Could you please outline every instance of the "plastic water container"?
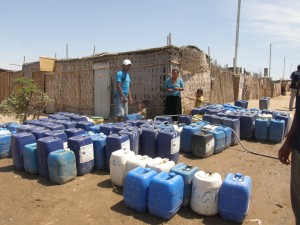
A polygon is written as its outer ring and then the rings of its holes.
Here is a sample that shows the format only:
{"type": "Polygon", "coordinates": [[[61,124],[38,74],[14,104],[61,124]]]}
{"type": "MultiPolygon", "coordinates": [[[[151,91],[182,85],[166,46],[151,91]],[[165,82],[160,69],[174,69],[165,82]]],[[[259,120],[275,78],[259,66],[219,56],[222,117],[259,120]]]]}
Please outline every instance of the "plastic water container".
{"type": "Polygon", "coordinates": [[[188,206],[190,202],[192,189],[192,180],[194,176],[194,174],[198,171],[198,167],[194,167],[190,165],[187,165],[183,163],[180,163],[175,166],[171,168],[170,172],[174,172],[175,174],[179,175],[183,178],[184,184],[183,201],[182,206],[188,206]]]}
{"type": "Polygon", "coordinates": [[[152,178],[149,185],[148,196],[148,208],[151,214],[167,220],[172,218],[177,212],[179,210],[183,200],[183,191],[184,185],[183,178],[179,175],[174,174],[176,173],[170,173],[162,172],[152,178]]]}
{"type": "Polygon", "coordinates": [[[207,133],[209,133],[213,134],[214,138],[214,150],[213,154],[217,154],[221,152],[225,149],[225,132],[223,130],[211,129],[213,130],[208,130],[207,133]]]}
{"type": "Polygon", "coordinates": [[[157,175],[157,172],[148,168],[138,167],[134,169],[128,172],[128,173],[125,177],[124,186],[123,190],[124,202],[126,206],[135,210],[139,212],[146,212],[147,210],[148,198],[148,189],[150,182],[151,181],[153,177],[157,175]]]}
{"type": "Polygon", "coordinates": [[[174,161],[172,161],[168,160],[170,159],[157,157],[147,162],[146,167],[149,168],[150,168],[158,172],[167,172],[167,174],[174,165],[175,167],[175,165],[174,161]]]}
{"type": "Polygon", "coordinates": [[[218,173],[208,173],[203,171],[199,171],[197,172],[196,172],[193,178],[192,185],[192,190],[191,201],[190,205],[192,210],[196,213],[200,214],[201,215],[209,216],[214,215],[218,213],[218,208],[219,188],[221,187],[222,183],[222,179],[220,174],[218,173]]]}
{"type": "Polygon", "coordinates": [[[76,157],[76,161],[77,175],[81,176],[85,174],[89,173],[93,170],[94,166],[94,151],[92,138],[88,136],[75,136],[68,139],[68,147],[74,152],[76,157]]]}
{"type": "Polygon", "coordinates": [[[255,130],[254,134],[255,140],[262,141],[266,141],[268,138],[268,132],[270,121],[267,119],[261,119],[259,118],[255,120],[255,130]]]}
{"type": "Polygon", "coordinates": [[[33,144],[28,144],[24,146],[23,155],[24,170],[29,173],[34,174],[38,174],[38,169],[37,152],[37,144],[35,143],[31,143],[33,144]]]}
{"type": "Polygon", "coordinates": [[[66,128],[64,129],[76,128],[77,122],[68,120],[59,120],[56,122],[64,126],[66,128]]]}
{"type": "Polygon", "coordinates": [[[235,101],[234,105],[237,106],[247,109],[245,108],[248,108],[248,101],[244,100],[235,100],[235,101]]]}
{"type": "Polygon", "coordinates": [[[283,120],[278,120],[272,119],[270,125],[269,124],[268,137],[268,141],[275,143],[281,143],[282,139],[283,140],[285,133],[285,121],[283,120]]]}
{"type": "Polygon", "coordinates": [[[213,115],[211,114],[207,114],[207,113],[203,115],[202,120],[205,121],[209,122],[210,123],[213,115]]]}
{"type": "Polygon", "coordinates": [[[206,108],[204,107],[199,107],[197,108],[193,108],[191,112],[191,113],[193,116],[197,114],[202,115],[204,115],[206,111],[206,108]]]}
{"type": "Polygon", "coordinates": [[[176,131],[171,131],[167,129],[164,130],[160,131],[159,130],[157,137],[157,157],[166,158],[175,162],[176,164],[177,162],[179,157],[180,143],[180,136],[178,132],[176,131]]]}
{"type": "Polygon", "coordinates": [[[82,121],[88,121],[86,116],[78,115],[69,115],[71,116],[67,116],[73,121],[79,122],[82,121]]]}
{"type": "Polygon", "coordinates": [[[241,113],[239,112],[229,112],[231,113],[227,114],[227,117],[233,119],[240,119],[241,115],[241,113]]]}
{"type": "Polygon", "coordinates": [[[27,120],[23,122],[23,125],[29,125],[40,126],[38,125],[40,121],[38,120],[27,120]]]}
{"type": "Polygon", "coordinates": [[[56,114],[49,114],[48,117],[49,118],[57,120],[70,120],[70,118],[62,115],[56,114]]]}
{"type": "Polygon", "coordinates": [[[66,148],[68,147],[67,142],[68,137],[66,133],[62,130],[55,130],[51,131],[44,133],[45,137],[52,136],[52,137],[56,137],[60,138],[63,142],[63,147],[66,148]]]}
{"type": "Polygon", "coordinates": [[[269,109],[270,105],[270,97],[263,97],[259,99],[259,109],[263,110],[264,109],[269,109]]]}
{"type": "Polygon", "coordinates": [[[134,152],[130,150],[125,150],[122,149],[115,151],[111,154],[110,161],[110,174],[111,182],[116,185],[122,187],[123,187],[124,183],[125,171],[125,165],[128,159],[129,159],[135,156],[134,152]]]}
{"type": "Polygon", "coordinates": [[[110,165],[109,161],[112,153],[115,151],[122,149],[123,150],[130,150],[130,141],[128,136],[124,134],[118,135],[120,134],[111,134],[107,136],[106,141],[106,163],[108,171],[110,169],[110,165]]]}
{"type": "Polygon", "coordinates": [[[67,134],[68,138],[70,138],[76,136],[80,136],[86,133],[85,130],[84,130],[80,128],[69,128],[71,129],[66,129],[63,131],[67,134]]]}
{"type": "Polygon", "coordinates": [[[242,114],[240,118],[240,138],[243,139],[249,140],[253,139],[254,127],[256,116],[255,114],[242,114]]]}
{"type": "Polygon", "coordinates": [[[232,140],[231,145],[236,145],[238,144],[238,140],[240,137],[240,120],[238,119],[227,118],[223,118],[222,122],[224,126],[230,127],[233,130],[232,135],[232,140]]]}
{"type": "Polygon", "coordinates": [[[98,124],[90,127],[90,131],[92,131],[94,133],[100,133],[100,124],[98,124]]]}
{"type": "Polygon", "coordinates": [[[21,125],[20,124],[14,123],[10,123],[7,125],[7,129],[13,134],[17,132],[17,128],[21,125]]]}
{"type": "Polygon", "coordinates": [[[191,152],[192,150],[192,141],[193,135],[196,133],[198,133],[202,130],[200,129],[204,126],[198,125],[185,125],[184,127],[183,125],[182,131],[180,135],[180,149],[184,152],[191,152]]]}
{"type": "Polygon", "coordinates": [[[24,146],[28,144],[36,143],[36,141],[35,137],[31,133],[24,132],[20,133],[12,134],[11,139],[11,148],[13,161],[13,165],[15,169],[20,170],[24,170],[23,157],[24,146]]]}
{"type": "Polygon", "coordinates": [[[113,132],[112,131],[113,124],[111,123],[107,124],[101,124],[99,127],[99,132],[102,133],[103,133],[108,136],[109,135],[113,132]]]}
{"type": "Polygon", "coordinates": [[[285,122],[285,131],[284,135],[286,136],[288,134],[290,127],[290,126],[292,122],[292,118],[289,113],[278,113],[278,112],[274,114],[274,119],[279,120],[284,120],[285,122]]]}
{"type": "Polygon", "coordinates": [[[61,149],[63,149],[63,141],[59,138],[50,136],[48,137],[41,138],[37,140],[37,152],[38,170],[40,175],[44,177],[48,177],[49,175],[48,166],[47,162],[48,156],[51,152],[61,149]]]}
{"type": "Polygon", "coordinates": [[[264,114],[269,114],[273,116],[274,116],[275,112],[274,110],[267,109],[263,109],[261,113],[264,114]]]}
{"type": "Polygon", "coordinates": [[[220,121],[222,121],[221,117],[220,117],[216,115],[212,115],[210,121],[211,124],[214,124],[219,125],[223,123],[220,121]]]}
{"type": "Polygon", "coordinates": [[[45,128],[46,128],[53,131],[54,130],[65,130],[65,129],[64,125],[55,123],[50,123],[46,125],[45,124],[45,128]]]}
{"type": "Polygon", "coordinates": [[[206,114],[215,115],[218,113],[223,112],[223,109],[219,108],[207,108],[206,110],[206,114]]]}
{"type": "Polygon", "coordinates": [[[225,149],[229,147],[231,145],[232,137],[232,132],[231,128],[224,126],[218,126],[216,129],[216,130],[221,131],[223,131],[225,134],[225,149]]]}
{"type": "Polygon", "coordinates": [[[158,116],[154,118],[156,119],[154,120],[158,120],[163,122],[166,121],[170,124],[174,123],[173,122],[172,117],[168,116],[158,116]]]}
{"type": "Polygon", "coordinates": [[[26,132],[30,132],[28,133],[33,132],[31,131],[37,128],[37,126],[31,125],[30,125],[19,125],[21,126],[17,127],[17,133],[26,132]]]}
{"type": "Polygon", "coordinates": [[[78,123],[77,121],[76,128],[80,128],[86,131],[90,131],[90,128],[95,125],[95,123],[90,121],[79,121],[78,123]]]}
{"type": "Polygon", "coordinates": [[[148,155],[149,157],[154,158],[157,156],[157,137],[159,130],[160,129],[148,128],[142,128],[141,139],[141,154],[144,155],[148,155]]]}
{"type": "Polygon", "coordinates": [[[153,159],[152,158],[146,155],[135,155],[134,157],[130,158],[126,161],[125,168],[125,176],[130,171],[138,167],[140,167],[145,168],[148,162],[149,162],[153,159]]]}
{"type": "Polygon", "coordinates": [[[187,125],[191,124],[192,122],[192,116],[190,115],[180,115],[178,118],[178,123],[183,123],[187,125]]]}
{"type": "Polygon", "coordinates": [[[250,201],[252,186],[252,180],[249,176],[245,176],[241,173],[231,174],[233,173],[228,173],[225,178],[219,192],[219,210],[221,218],[235,222],[242,223],[246,216],[248,212],[250,201]]]}
{"type": "Polygon", "coordinates": [[[139,152],[139,147],[140,133],[137,127],[128,127],[128,128],[123,130],[118,133],[121,134],[127,135],[130,141],[130,150],[131,150],[136,154],[140,153],[139,152]]]}
{"type": "Polygon", "coordinates": [[[94,156],[94,164],[95,170],[103,170],[107,168],[106,159],[106,140],[107,136],[105,134],[101,133],[98,135],[91,136],[93,142],[94,156]]]}
{"type": "Polygon", "coordinates": [[[40,127],[35,129],[31,132],[35,137],[37,141],[39,138],[41,138],[45,137],[45,133],[50,131],[51,130],[44,128],[46,127],[40,127]]]}
{"type": "Polygon", "coordinates": [[[68,182],[76,178],[77,174],[76,164],[76,160],[75,155],[73,151],[65,150],[61,149],[61,150],[54,151],[49,154],[47,164],[48,162],[49,178],[50,180],[55,183],[59,184],[63,184],[68,182]]]}
{"type": "Polygon", "coordinates": [[[192,154],[196,156],[201,158],[205,158],[210,156],[213,155],[214,151],[215,142],[214,137],[212,133],[208,133],[200,132],[194,134],[192,140],[192,154]]]}
{"type": "Polygon", "coordinates": [[[10,153],[11,139],[11,132],[8,130],[0,130],[0,159],[8,157],[10,153]]]}

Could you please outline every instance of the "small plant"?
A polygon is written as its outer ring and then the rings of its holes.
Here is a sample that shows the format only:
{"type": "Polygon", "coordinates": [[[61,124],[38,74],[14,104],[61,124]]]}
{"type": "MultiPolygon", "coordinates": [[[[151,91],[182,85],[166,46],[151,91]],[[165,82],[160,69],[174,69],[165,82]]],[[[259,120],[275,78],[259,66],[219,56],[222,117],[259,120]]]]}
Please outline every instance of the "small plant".
{"type": "Polygon", "coordinates": [[[48,103],[54,101],[49,98],[49,96],[38,88],[32,79],[22,77],[16,79],[15,83],[18,88],[8,97],[3,100],[0,105],[0,112],[5,116],[12,116],[19,120],[22,124],[28,117],[32,117],[32,119],[38,118],[44,111],[45,107],[48,103]]]}

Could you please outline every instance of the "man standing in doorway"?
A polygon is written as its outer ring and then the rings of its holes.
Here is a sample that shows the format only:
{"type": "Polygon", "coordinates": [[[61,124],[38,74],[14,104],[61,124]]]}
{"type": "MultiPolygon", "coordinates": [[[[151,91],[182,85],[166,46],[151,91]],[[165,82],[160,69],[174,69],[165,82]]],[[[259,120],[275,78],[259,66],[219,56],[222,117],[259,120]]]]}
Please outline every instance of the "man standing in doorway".
{"type": "Polygon", "coordinates": [[[294,106],[294,102],[296,94],[297,89],[299,84],[298,85],[298,80],[300,76],[300,65],[297,66],[297,71],[294,71],[291,75],[290,77],[292,81],[291,82],[290,89],[291,87],[291,93],[289,105],[289,110],[292,111],[294,106]]]}
{"type": "Polygon", "coordinates": [[[115,107],[115,116],[117,117],[117,121],[120,122],[128,115],[128,104],[132,104],[133,102],[130,91],[130,76],[128,72],[130,70],[131,66],[131,62],[128,58],[123,61],[122,69],[116,73],[116,87],[114,99],[115,107]]]}

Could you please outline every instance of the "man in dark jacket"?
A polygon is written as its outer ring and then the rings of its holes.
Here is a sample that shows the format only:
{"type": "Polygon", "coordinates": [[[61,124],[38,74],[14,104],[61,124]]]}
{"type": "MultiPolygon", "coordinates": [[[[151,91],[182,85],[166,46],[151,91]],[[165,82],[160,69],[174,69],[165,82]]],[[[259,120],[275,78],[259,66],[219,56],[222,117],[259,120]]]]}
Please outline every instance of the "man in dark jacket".
{"type": "Polygon", "coordinates": [[[294,71],[291,75],[290,77],[292,81],[291,82],[290,89],[291,87],[291,95],[289,105],[289,110],[292,111],[293,109],[294,101],[296,94],[297,89],[299,84],[298,85],[298,80],[300,76],[300,65],[297,66],[297,71],[294,71]]]}

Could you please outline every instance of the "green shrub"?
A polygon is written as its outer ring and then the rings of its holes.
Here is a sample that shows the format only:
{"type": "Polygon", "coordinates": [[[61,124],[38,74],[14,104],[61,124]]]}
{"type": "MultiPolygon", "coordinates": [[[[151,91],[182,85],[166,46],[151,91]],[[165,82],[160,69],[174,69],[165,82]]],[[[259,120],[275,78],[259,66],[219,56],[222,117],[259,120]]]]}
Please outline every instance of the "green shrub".
{"type": "Polygon", "coordinates": [[[53,101],[49,97],[48,95],[38,88],[34,82],[34,80],[23,77],[21,78],[17,78],[15,82],[17,88],[15,92],[14,92],[8,97],[3,100],[0,105],[0,111],[2,115],[7,116],[12,116],[19,120],[22,124],[27,118],[32,117],[32,119],[39,118],[40,115],[43,114],[46,104],[53,101]]]}

